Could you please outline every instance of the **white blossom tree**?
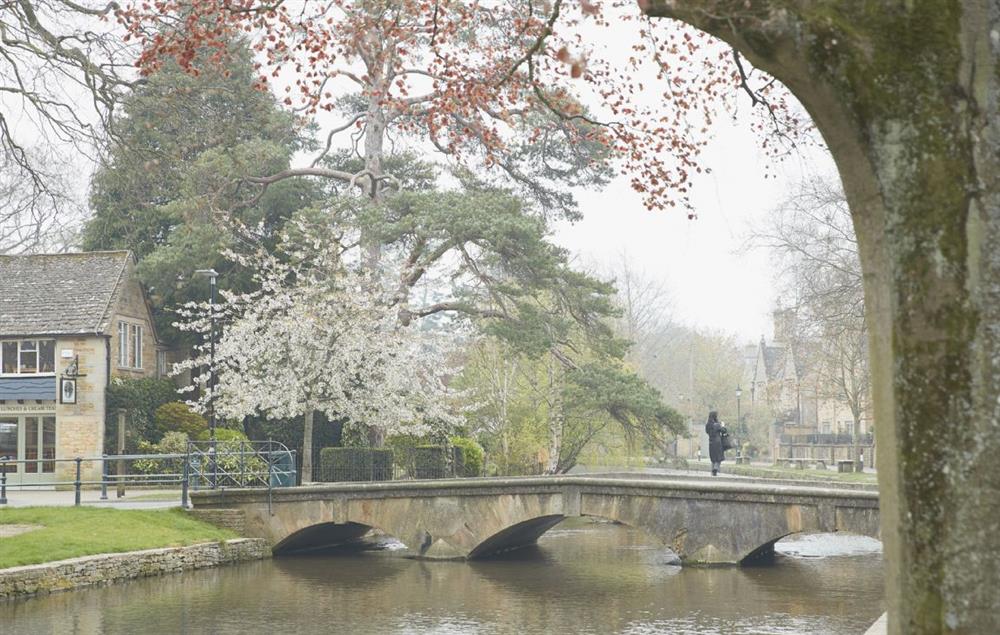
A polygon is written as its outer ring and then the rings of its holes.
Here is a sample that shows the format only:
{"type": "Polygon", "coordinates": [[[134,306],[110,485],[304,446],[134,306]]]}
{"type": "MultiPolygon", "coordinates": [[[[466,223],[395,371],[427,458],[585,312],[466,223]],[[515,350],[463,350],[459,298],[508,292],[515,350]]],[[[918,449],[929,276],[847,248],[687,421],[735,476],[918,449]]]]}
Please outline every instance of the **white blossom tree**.
{"type": "MultiPolygon", "coordinates": [[[[304,417],[303,481],[312,480],[312,416],[317,410],[365,430],[371,438],[380,439],[389,434],[424,434],[437,426],[446,427],[460,422],[450,407],[452,398],[443,380],[448,368],[444,348],[431,332],[401,326],[390,294],[357,264],[345,261],[346,247],[327,228],[295,222],[292,236],[284,236],[281,246],[271,254],[262,248],[249,256],[231,255],[238,263],[253,270],[260,289],[248,294],[223,294],[224,301],[215,307],[217,321],[223,325],[216,345],[214,407],[219,415],[237,420],[254,413],[272,418],[304,417]]],[[[208,333],[210,327],[210,306],[203,304],[188,307],[179,329],[208,333]]],[[[176,369],[207,368],[209,359],[203,346],[198,357],[178,365],[176,369]]],[[[205,409],[213,395],[206,389],[195,406],[205,409]]]]}

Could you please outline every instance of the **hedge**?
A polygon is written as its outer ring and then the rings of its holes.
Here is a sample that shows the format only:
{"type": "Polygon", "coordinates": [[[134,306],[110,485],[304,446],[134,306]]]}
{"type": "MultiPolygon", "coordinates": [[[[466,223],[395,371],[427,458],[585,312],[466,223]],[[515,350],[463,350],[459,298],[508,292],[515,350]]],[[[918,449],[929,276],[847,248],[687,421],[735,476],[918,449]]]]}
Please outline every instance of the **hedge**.
{"type": "Polygon", "coordinates": [[[316,480],[324,482],[349,481],[376,481],[391,480],[393,475],[393,451],[389,449],[327,447],[320,450],[320,467],[319,474],[316,480]]]}
{"type": "Polygon", "coordinates": [[[414,447],[410,452],[411,473],[415,479],[430,479],[443,478],[448,475],[449,463],[447,453],[447,447],[442,445],[422,445],[414,447]]]}
{"type": "Polygon", "coordinates": [[[463,437],[453,437],[449,440],[456,449],[455,456],[455,475],[465,477],[473,477],[482,475],[485,453],[481,445],[471,438],[463,437]]]}

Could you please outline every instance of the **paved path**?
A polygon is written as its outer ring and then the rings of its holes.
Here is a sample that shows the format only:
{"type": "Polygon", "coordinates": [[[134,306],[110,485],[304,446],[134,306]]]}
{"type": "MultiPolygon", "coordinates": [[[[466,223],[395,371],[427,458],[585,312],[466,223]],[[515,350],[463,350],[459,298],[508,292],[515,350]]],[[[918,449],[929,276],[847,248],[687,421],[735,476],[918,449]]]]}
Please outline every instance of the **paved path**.
{"type": "Polygon", "coordinates": [[[887,613],[883,613],[881,617],[865,632],[865,635],[886,635],[888,626],[887,617],[887,613]]]}
{"type": "Polygon", "coordinates": [[[19,524],[0,524],[0,539],[9,538],[25,533],[43,528],[43,525],[19,524]]]}
{"type": "MultiPolygon", "coordinates": [[[[151,509],[175,507],[180,506],[180,491],[139,489],[127,490],[125,498],[117,499],[113,489],[108,491],[108,500],[100,501],[100,490],[85,490],[81,492],[81,501],[82,505],[108,507],[122,509],[151,509]]],[[[70,490],[62,490],[31,488],[15,488],[7,487],[7,505],[0,505],[0,515],[5,507],[54,506],[73,506],[75,501],[74,492],[70,490]]]]}

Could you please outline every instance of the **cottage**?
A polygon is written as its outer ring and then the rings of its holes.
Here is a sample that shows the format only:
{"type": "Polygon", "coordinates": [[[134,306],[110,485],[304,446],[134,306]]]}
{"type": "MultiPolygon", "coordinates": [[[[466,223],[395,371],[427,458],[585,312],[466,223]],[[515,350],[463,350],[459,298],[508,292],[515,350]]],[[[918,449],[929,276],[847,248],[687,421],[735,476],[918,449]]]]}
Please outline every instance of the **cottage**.
{"type": "MultiPolygon", "coordinates": [[[[157,376],[163,371],[164,359],[155,334],[148,298],[135,274],[135,259],[128,250],[44,255],[0,256],[0,455],[27,461],[7,470],[9,481],[39,483],[68,479],[74,468],[72,463],[56,463],[51,459],[100,456],[104,452],[105,394],[110,378],[157,376]]],[[[84,464],[85,476],[96,476],[100,462],[84,464]]]]}

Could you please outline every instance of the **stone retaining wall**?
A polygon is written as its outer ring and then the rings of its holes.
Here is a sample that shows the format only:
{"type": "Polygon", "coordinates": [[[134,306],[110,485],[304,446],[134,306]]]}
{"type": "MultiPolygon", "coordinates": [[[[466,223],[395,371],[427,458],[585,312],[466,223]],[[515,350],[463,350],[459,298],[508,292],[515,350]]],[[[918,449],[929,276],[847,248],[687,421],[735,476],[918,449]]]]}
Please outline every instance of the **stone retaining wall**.
{"type": "Polygon", "coordinates": [[[227,529],[241,535],[245,535],[245,515],[243,511],[238,509],[189,509],[188,513],[199,520],[221,528],[227,529]]]}
{"type": "Polygon", "coordinates": [[[205,543],[182,547],[163,548],[114,554],[102,554],[33,565],[0,569],[0,600],[11,598],[52,592],[137,578],[191,570],[271,557],[271,547],[265,540],[241,538],[222,542],[205,543]]]}

